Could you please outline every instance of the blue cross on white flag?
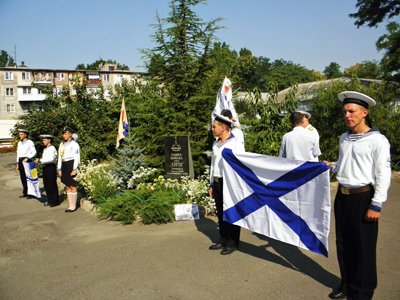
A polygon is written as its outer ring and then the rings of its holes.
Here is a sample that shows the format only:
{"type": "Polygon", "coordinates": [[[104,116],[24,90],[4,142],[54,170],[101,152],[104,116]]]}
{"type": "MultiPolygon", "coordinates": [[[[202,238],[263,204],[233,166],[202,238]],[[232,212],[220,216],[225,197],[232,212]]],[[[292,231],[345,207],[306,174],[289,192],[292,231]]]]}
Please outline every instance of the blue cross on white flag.
{"type": "Polygon", "coordinates": [[[223,172],[224,184],[223,188],[224,202],[224,220],[264,235],[323,255],[328,257],[328,239],[330,224],[330,194],[329,169],[324,163],[299,161],[245,152],[237,153],[225,148],[222,153],[223,158],[223,172]]]}

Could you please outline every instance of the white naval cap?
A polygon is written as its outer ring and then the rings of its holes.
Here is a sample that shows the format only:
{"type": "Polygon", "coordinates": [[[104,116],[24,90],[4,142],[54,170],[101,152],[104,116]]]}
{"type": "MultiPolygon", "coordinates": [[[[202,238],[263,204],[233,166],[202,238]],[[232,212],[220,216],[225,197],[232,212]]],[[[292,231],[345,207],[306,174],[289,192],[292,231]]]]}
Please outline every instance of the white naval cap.
{"type": "Polygon", "coordinates": [[[370,106],[374,106],[376,105],[376,101],[370,97],[366,95],[359,92],[353,91],[346,91],[339,93],[338,96],[339,101],[343,102],[343,104],[349,103],[353,103],[358,104],[366,108],[370,106]]]}
{"type": "Polygon", "coordinates": [[[306,116],[308,120],[309,119],[311,118],[311,114],[305,111],[299,110],[294,111],[302,114],[306,116]]]}
{"type": "Polygon", "coordinates": [[[216,113],[213,113],[214,117],[215,115],[215,120],[225,124],[229,126],[231,128],[234,123],[234,122],[227,117],[216,113]]]}
{"type": "Polygon", "coordinates": [[[54,138],[54,136],[49,134],[43,134],[39,136],[41,140],[42,139],[48,139],[53,140],[54,138]]]}

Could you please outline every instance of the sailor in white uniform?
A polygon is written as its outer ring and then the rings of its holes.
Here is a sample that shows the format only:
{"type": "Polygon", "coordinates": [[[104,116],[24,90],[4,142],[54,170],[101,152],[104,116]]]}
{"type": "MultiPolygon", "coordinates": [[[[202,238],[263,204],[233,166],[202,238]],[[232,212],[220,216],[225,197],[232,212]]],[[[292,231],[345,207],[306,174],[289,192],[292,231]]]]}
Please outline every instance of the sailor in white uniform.
{"type": "MultiPolygon", "coordinates": [[[[310,133],[314,140],[314,143],[319,147],[317,148],[321,147],[319,145],[320,137],[318,132],[316,128],[311,124],[310,123],[311,115],[309,112],[298,110],[295,111],[302,113],[306,118],[304,119],[305,125],[305,127],[309,133],[310,133]]],[[[317,161],[318,161],[318,157],[314,160],[317,161]]]]}
{"type": "Polygon", "coordinates": [[[17,145],[16,171],[20,173],[20,178],[23,189],[23,193],[18,198],[32,198],[34,197],[27,194],[28,190],[27,185],[27,180],[24,167],[23,162],[31,162],[36,154],[36,150],[33,142],[28,139],[29,132],[25,129],[18,129],[18,135],[20,140],[17,145]]]}
{"type": "Polygon", "coordinates": [[[352,91],[339,93],[338,98],[343,104],[343,111],[345,122],[349,130],[341,135],[339,157],[336,163],[327,163],[336,172],[339,185],[334,205],[336,233],[336,241],[338,261],[342,280],[340,287],[329,295],[335,300],[346,297],[350,299],[371,299],[377,284],[376,255],[376,247],[378,232],[378,222],[383,204],[386,200],[391,177],[390,154],[390,144],[386,137],[368,123],[369,107],[376,104],[375,100],[364,94],[352,91]]]}
{"type": "Polygon", "coordinates": [[[41,159],[34,160],[36,164],[43,164],[43,182],[47,197],[47,203],[45,203],[45,206],[55,207],[55,206],[59,205],[59,196],[57,182],[57,169],[56,165],[57,155],[57,151],[53,144],[54,136],[46,134],[40,136],[44,147],[41,159]]]}
{"type": "Polygon", "coordinates": [[[293,127],[293,130],[285,134],[282,139],[279,155],[281,157],[297,160],[308,161],[318,161],[318,157],[321,153],[318,142],[312,134],[310,134],[309,130],[305,128],[309,123],[307,117],[304,113],[300,112],[293,112],[290,116],[290,121],[293,127]]]}
{"type": "Polygon", "coordinates": [[[80,148],[77,142],[73,138],[74,133],[73,129],[69,127],[65,127],[62,132],[63,140],[59,147],[59,151],[57,169],[62,182],[65,185],[66,189],[69,206],[64,212],[72,212],[76,211],[77,207],[77,200],[78,196],[77,189],[77,182],[73,179],[77,174],[77,169],[80,162],[80,148]]]}
{"type": "Polygon", "coordinates": [[[209,193],[210,197],[215,199],[219,227],[220,239],[209,247],[210,250],[221,250],[220,254],[225,255],[230,254],[238,249],[240,239],[240,227],[227,222],[223,220],[223,180],[229,181],[229,178],[222,178],[222,167],[223,169],[222,153],[223,149],[227,148],[237,151],[244,151],[244,146],[242,142],[230,132],[232,121],[228,118],[221,115],[215,114],[215,120],[213,121],[212,130],[214,137],[218,138],[213,145],[213,151],[210,172],[210,186],[209,193]]]}

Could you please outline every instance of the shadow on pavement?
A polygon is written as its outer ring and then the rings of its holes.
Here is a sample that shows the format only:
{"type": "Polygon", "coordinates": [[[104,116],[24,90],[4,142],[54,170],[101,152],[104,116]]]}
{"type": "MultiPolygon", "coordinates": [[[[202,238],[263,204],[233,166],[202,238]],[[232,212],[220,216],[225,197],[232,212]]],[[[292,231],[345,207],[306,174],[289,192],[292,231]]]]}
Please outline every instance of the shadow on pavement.
{"type": "Polygon", "coordinates": [[[324,269],[320,265],[310,258],[302,253],[297,247],[262,235],[260,234],[252,233],[260,239],[269,242],[263,247],[271,247],[284,259],[295,269],[312,278],[323,285],[329,287],[333,289],[340,284],[340,278],[324,269]]]}
{"type": "MultiPolygon", "coordinates": [[[[240,243],[239,251],[255,257],[275,263],[290,269],[296,270],[310,277],[316,281],[327,287],[334,288],[338,286],[340,282],[340,278],[324,269],[320,265],[304,254],[296,247],[264,236],[256,233],[252,233],[260,239],[268,242],[266,245],[258,246],[242,241],[240,243]],[[278,255],[269,251],[268,248],[272,248],[278,255]]],[[[217,241],[219,237],[218,230],[218,224],[214,221],[205,217],[195,221],[195,224],[198,231],[202,233],[210,239],[210,243],[217,241]]]]}
{"type": "Polygon", "coordinates": [[[202,233],[210,239],[210,244],[217,241],[219,237],[218,228],[218,224],[214,221],[208,218],[204,217],[201,218],[195,221],[195,225],[198,231],[202,233]]]}

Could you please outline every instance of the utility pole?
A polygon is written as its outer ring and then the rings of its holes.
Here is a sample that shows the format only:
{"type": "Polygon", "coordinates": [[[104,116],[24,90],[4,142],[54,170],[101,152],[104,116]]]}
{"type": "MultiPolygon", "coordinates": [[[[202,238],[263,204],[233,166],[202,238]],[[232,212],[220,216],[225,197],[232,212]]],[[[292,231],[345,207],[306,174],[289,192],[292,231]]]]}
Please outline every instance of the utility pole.
{"type": "Polygon", "coordinates": [[[14,45],[14,57],[15,65],[18,66],[17,59],[17,54],[16,45],[14,45]]]}

